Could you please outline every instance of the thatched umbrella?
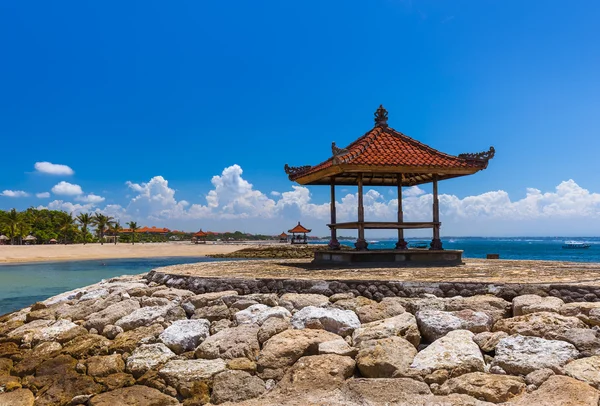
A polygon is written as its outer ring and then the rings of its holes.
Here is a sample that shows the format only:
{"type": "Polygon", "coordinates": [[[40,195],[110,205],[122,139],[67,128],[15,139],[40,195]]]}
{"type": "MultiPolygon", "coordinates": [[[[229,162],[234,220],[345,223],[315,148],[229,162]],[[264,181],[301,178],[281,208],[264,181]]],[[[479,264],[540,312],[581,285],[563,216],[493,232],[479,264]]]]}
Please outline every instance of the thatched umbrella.
{"type": "Polygon", "coordinates": [[[37,238],[31,235],[26,236],[23,240],[23,241],[30,242],[37,240],[37,238]]]}
{"type": "Polygon", "coordinates": [[[5,244],[8,239],[9,241],[9,238],[8,237],[4,235],[0,235],[0,245],[1,245],[5,244]]]}
{"type": "Polygon", "coordinates": [[[56,244],[57,242],[57,240],[53,238],[49,240],[49,243],[52,244],[56,244]]]}

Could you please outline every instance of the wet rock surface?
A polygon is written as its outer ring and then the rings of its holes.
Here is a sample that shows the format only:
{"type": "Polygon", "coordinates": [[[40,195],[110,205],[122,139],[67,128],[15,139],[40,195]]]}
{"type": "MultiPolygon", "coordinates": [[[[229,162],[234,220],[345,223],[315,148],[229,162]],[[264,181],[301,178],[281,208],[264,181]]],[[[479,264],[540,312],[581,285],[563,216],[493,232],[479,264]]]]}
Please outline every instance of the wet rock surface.
{"type": "Polygon", "coordinates": [[[407,405],[599,405],[600,387],[600,306],[596,303],[559,299],[536,294],[516,296],[512,302],[492,295],[483,295],[443,297],[424,292],[411,297],[385,297],[378,286],[358,286],[343,292],[323,286],[308,293],[241,290],[223,288],[213,291],[188,290],[182,285],[137,276],[116,278],[50,299],[24,310],[0,317],[0,405],[82,405],[93,406],[238,404],[243,405],[296,405],[315,404],[376,405],[392,404],[407,405]]]}

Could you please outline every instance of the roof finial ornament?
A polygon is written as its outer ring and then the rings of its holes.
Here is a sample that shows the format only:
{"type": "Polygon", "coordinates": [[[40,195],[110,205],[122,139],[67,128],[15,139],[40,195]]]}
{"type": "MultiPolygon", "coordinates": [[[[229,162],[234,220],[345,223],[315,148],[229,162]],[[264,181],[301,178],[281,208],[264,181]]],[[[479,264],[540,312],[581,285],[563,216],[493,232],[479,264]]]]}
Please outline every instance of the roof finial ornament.
{"type": "Polygon", "coordinates": [[[374,120],[375,122],[375,126],[378,127],[387,127],[388,112],[387,111],[381,104],[374,114],[375,116],[374,120]]]}

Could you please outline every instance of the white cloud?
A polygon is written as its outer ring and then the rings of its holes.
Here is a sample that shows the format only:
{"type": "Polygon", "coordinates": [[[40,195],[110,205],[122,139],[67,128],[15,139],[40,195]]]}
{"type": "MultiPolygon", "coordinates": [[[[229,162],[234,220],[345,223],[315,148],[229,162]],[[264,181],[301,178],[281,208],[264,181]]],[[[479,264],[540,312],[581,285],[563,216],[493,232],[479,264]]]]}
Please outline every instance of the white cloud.
{"type": "Polygon", "coordinates": [[[160,176],[155,176],[149,182],[139,184],[128,181],[125,183],[129,188],[138,194],[132,198],[126,210],[128,214],[136,218],[148,218],[152,219],[167,218],[180,218],[185,217],[185,208],[189,204],[185,201],[177,202],[174,197],[176,191],[170,188],[167,180],[160,176]]]}
{"type": "Polygon", "coordinates": [[[26,192],[21,190],[4,190],[0,195],[1,196],[9,197],[13,198],[26,197],[30,195],[26,192]]]}
{"type": "Polygon", "coordinates": [[[50,197],[50,193],[48,192],[43,192],[39,193],[36,193],[36,197],[39,198],[48,198],[50,197]]]}
{"type": "Polygon", "coordinates": [[[75,173],[69,166],[60,164],[54,164],[50,162],[44,162],[36,162],[34,166],[37,171],[41,173],[55,175],[72,175],[75,173]]]}
{"type": "Polygon", "coordinates": [[[83,194],[83,190],[79,185],[73,184],[63,181],[62,181],[57,184],[51,189],[54,194],[59,195],[63,195],[72,196],[79,195],[83,194]]]}
{"type": "Polygon", "coordinates": [[[81,202],[97,204],[102,202],[106,199],[104,197],[96,195],[92,193],[89,193],[91,194],[76,197],[76,200],[81,202]]]}
{"type": "Polygon", "coordinates": [[[62,210],[72,214],[75,216],[83,212],[83,213],[91,211],[93,207],[93,204],[74,204],[74,203],[61,200],[55,200],[51,202],[46,206],[39,206],[38,209],[42,209],[46,208],[52,210],[62,210]]]}

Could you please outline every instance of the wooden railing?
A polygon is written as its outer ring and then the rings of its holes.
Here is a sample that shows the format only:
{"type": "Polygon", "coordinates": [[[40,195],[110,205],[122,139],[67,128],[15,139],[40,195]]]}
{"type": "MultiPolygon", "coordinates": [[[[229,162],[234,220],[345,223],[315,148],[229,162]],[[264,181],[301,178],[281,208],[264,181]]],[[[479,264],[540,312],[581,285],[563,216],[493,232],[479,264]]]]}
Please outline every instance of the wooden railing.
{"type": "Polygon", "coordinates": [[[365,229],[422,229],[433,228],[442,224],[439,222],[360,222],[346,222],[342,223],[328,224],[329,229],[359,229],[361,226],[365,229]]]}

